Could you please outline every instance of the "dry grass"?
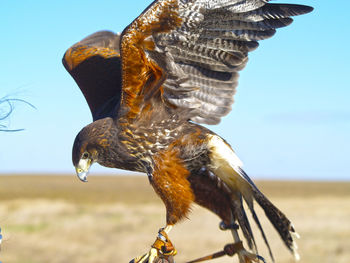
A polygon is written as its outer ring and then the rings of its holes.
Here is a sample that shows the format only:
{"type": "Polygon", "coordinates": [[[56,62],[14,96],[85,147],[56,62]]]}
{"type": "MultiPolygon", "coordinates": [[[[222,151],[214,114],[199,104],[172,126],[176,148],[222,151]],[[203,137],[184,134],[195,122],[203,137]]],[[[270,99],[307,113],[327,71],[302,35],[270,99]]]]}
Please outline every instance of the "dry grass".
{"type": "MultiPolygon", "coordinates": [[[[61,176],[0,176],[0,223],[5,238],[0,256],[1,262],[24,263],[49,263],[71,262],[78,263],[127,262],[133,257],[145,252],[153,241],[158,228],[164,225],[165,218],[163,205],[156,196],[145,177],[91,177],[88,184],[79,183],[75,177],[61,176]]],[[[266,195],[291,218],[302,237],[298,242],[303,262],[348,263],[350,258],[349,240],[350,236],[350,183],[288,182],[259,182],[258,184],[266,195]]],[[[171,236],[179,252],[176,262],[183,262],[221,249],[227,243],[232,241],[230,235],[218,230],[219,219],[202,208],[194,207],[190,219],[180,224],[172,231],[171,236]]],[[[263,222],[277,261],[283,263],[294,261],[268,222],[264,219],[263,222]]],[[[224,258],[212,261],[214,263],[237,262],[237,259],[224,258]]],[[[259,234],[256,234],[261,253],[267,255],[259,234]]]]}

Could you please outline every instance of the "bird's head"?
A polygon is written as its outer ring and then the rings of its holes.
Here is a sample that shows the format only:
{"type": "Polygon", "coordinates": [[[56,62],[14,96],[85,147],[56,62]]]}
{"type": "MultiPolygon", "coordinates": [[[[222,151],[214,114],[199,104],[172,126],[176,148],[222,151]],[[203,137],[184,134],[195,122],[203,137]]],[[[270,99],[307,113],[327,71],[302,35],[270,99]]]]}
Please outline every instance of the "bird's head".
{"type": "Polygon", "coordinates": [[[82,182],[87,182],[87,176],[90,168],[93,163],[99,162],[100,158],[103,153],[105,148],[108,147],[108,140],[109,128],[112,120],[109,118],[105,118],[107,119],[98,120],[90,124],[82,129],[78,134],[75,139],[72,152],[72,158],[73,164],[76,170],[77,175],[82,182]]]}

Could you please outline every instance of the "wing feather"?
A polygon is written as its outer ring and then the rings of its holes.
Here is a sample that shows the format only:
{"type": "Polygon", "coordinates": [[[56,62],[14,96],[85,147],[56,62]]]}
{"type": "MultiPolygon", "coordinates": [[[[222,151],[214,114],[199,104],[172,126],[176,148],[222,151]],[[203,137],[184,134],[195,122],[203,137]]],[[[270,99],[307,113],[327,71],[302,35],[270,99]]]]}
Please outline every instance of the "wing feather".
{"type": "Polygon", "coordinates": [[[178,1],[178,15],[182,20],[181,26],[174,29],[167,33],[153,34],[152,38],[159,51],[167,54],[183,72],[179,73],[187,75],[187,87],[194,86],[193,91],[188,87],[188,94],[184,95],[182,90],[177,97],[176,88],[170,88],[174,80],[165,79],[163,97],[178,108],[190,108],[189,115],[185,117],[199,123],[217,124],[223,116],[229,113],[232,105],[238,78],[238,72],[244,68],[248,60],[248,53],[258,47],[258,41],[272,37],[278,28],[288,26],[294,20],[290,17],[310,12],[312,8],[307,6],[287,4],[270,4],[264,0],[198,0],[196,1],[178,1]],[[223,73],[227,79],[224,81],[216,77],[223,73]],[[171,95],[166,94],[171,90],[171,95]]]}
{"type": "MultiPolygon", "coordinates": [[[[121,37],[122,71],[122,79],[123,83],[122,94],[122,106],[120,118],[126,118],[131,122],[141,116],[144,110],[148,111],[153,105],[152,99],[155,97],[159,98],[160,89],[165,80],[167,71],[172,75],[176,74],[176,67],[172,61],[171,57],[157,49],[151,35],[168,33],[181,26],[182,21],[178,14],[179,4],[177,0],[159,0],[153,2],[147,9],[124,30],[121,37]]],[[[181,82],[181,76],[177,79],[181,82]]],[[[171,94],[166,97],[171,98],[171,94]]]]}
{"type": "Polygon", "coordinates": [[[100,31],[89,36],[77,43],[67,50],[63,58],[63,63],[66,69],[71,75],[77,83],[87,101],[94,120],[109,116],[114,116],[120,103],[121,83],[121,64],[119,46],[120,35],[107,31],[100,31]]]}
{"type": "Polygon", "coordinates": [[[209,124],[217,124],[223,116],[231,111],[239,76],[238,72],[244,68],[248,60],[248,54],[259,46],[258,41],[272,37],[278,28],[287,26],[293,22],[291,17],[312,11],[311,7],[292,4],[270,4],[268,0],[156,0],[119,35],[104,31],[95,33],[71,47],[64,56],[63,63],[78,84],[84,95],[95,119],[107,116],[127,116],[129,121],[143,115],[143,111],[161,105],[174,115],[181,115],[182,119],[209,124]]]}
{"type": "Polygon", "coordinates": [[[273,4],[269,3],[269,4],[264,5],[259,8],[241,13],[235,12],[230,12],[229,10],[221,9],[209,10],[207,14],[207,18],[205,21],[209,22],[214,21],[234,21],[236,20],[241,21],[252,22],[256,22],[273,19],[277,19],[288,18],[294,16],[305,14],[310,12],[313,10],[311,7],[307,6],[291,4],[273,4]]]}

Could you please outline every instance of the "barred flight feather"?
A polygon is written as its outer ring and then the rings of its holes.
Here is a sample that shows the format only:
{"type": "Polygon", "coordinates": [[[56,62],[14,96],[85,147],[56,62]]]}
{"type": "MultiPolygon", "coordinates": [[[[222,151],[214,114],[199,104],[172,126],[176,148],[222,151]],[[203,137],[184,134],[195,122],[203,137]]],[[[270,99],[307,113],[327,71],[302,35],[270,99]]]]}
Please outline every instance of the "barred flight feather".
{"type": "Polygon", "coordinates": [[[277,32],[273,29],[264,31],[252,30],[235,30],[229,31],[213,29],[210,30],[208,29],[203,31],[203,35],[212,37],[216,37],[230,39],[234,40],[253,41],[257,41],[267,39],[271,37],[277,32]]]}
{"type": "Polygon", "coordinates": [[[192,85],[188,83],[182,84],[179,85],[176,81],[177,80],[167,79],[167,81],[163,84],[163,88],[174,92],[183,93],[187,93],[191,91],[193,91],[199,89],[199,87],[195,85],[192,84],[192,85]]]}
{"type": "Polygon", "coordinates": [[[206,21],[203,26],[207,29],[233,30],[232,29],[232,28],[236,28],[242,30],[267,30],[279,28],[287,26],[292,23],[293,19],[289,18],[280,18],[276,19],[271,19],[255,22],[249,22],[237,20],[233,20],[219,21],[216,20],[206,21]]]}
{"type": "Polygon", "coordinates": [[[231,110],[231,106],[229,105],[221,106],[217,106],[207,102],[203,101],[201,101],[201,105],[198,109],[198,116],[203,117],[215,116],[218,117],[227,115],[231,110]]]}
{"type": "MultiPolygon", "coordinates": [[[[218,96],[223,97],[234,97],[232,96],[236,93],[235,89],[232,89],[232,86],[237,86],[237,83],[234,83],[229,85],[225,84],[221,84],[221,86],[218,86],[214,87],[211,85],[203,85],[202,83],[200,91],[206,94],[213,96],[214,98],[218,96]]],[[[192,81],[193,85],[198,85],[197,83],[193,82],[192,81]]]]}
{"type": "MultiPolygon", "coordinates": [[[[180,47],[176,46],[171,46],[167,48],[174,49],[178,49],[179,53],[184,54],[193,55],[196,57],[200,56],[204,59],[212,59],[220,63],[227,65],[228,67],[240,65],[246,58],[241,52],[235,52],[233,51],[229,52],[218,49],[209,48],[203,45],[197,45],[187,42],[180,42],[180,47]]],[[[185,58],[189,60],[189,56],[185,58]]],[[[196,59],[193,60],[196,61],[196,59]]]]}
{"type": "Polygon", "coordinates": [[[205,123],[209,125],[215,125],[221,122],[221,116],[217,117],[215,116],[207,115],[204,117],[198,116],[200,115],[195,115],[195,117],[192,117],[191,120],[197,123],[205,123]]]}
{"type": "MultiPolygon", "coordinates": [[[[158,70],[156,74],[158,78],[164,77],[164,81],[158,88],[163,87],[163,99],[177,108],[189,109],[200,108],[200,110],[188,111],[189,115],[182,117],[210,124],[215,123],[230,110],[236,88],[238,76],[237,72],[244,68],[248,60],[248,53],[256,49],[259,45],[258,41],[270,38],[275,34],[277,28],[288,26],[294,20],[290,17],[310,12],[313,8],[305,6],[292,4],[270,4],[268,0],[159,0],[151,4],[147,10],[130,25],[136,26],[143,23],[147,26],[142,28],[145,40],[149,46],[143,50],[145,54],[145,58],[156,63],[165,74],[161,77],[158,70]],[[221,105],[225,102],[230,104],[223,109],[217,109],[215,105],[221,105]],[[227,77],[225,82],[221,78],[225,73],[227,77]],[[218,100],[215,104],[214,99],[218,100]]],[[[153,95],[154,90],[147,98],[153,95]]]]}
{"type": "Polygon", "coordinates": [[[255,50],[259,45],[258,42],[254,41],[244,41],[236,40],[221,38],[205,36],[200,36],[198,39],[194,40],[190,40],[191,42],[195,42],[198,44],[205,45],[210,48],[214,48],[221,49],[227,51],[232,51],[234,50],[239,51],[245,53],[255,50]]]}
{"type": "Polygon", "coordinates": [[[201,55],[194,52],[189,52],[185,50],[182,48],[174,46],[170,46],[169,45],[168,50],[173,53],[174,58],[176,62],[179,62],[188,64],[192,64],[200,66],[204,68],[225,72],[230,71],[236,66],[234,65],[229,65],[222,63],[222,62],[210,57],[201,55]]]}
{"type": "Polygon", "coordinates": [[[258,9],[242,13],[237,13],[231,12],[227,10],[222,9],[218,10],[209,10],[205,18],[205,21],[227,21],[234,20],[250,22],[259,22],[264,20],[275,19],[281,19],[304,14],[310,12],[310,7],[306,6],[290,4],[268,4],[258,9]]]}
{"type": "Polygon", "coordinates": [[[264,5],[269,1],[265,0],[253,0],[249,1],[235,0],[232,1],[228,0],[215,0],[209,1],[201,0],[198,2],[205,4],[206,9],[215,9],[224,8],[231,11],[232,12],[237,12],[237,13],[250,11],[260,7],[264,5]]]}
{"type": "MultiPolygon", "coordinates": [[[[180,88],[173,80],[165,81],[165,90],[172,92],[171,96],[164,96],[170,99],[177,107],[187,107],[195,101],[198,109],[191,112],[196,115],[192,116],[192,120],[202,120],[206,123],[217,123],[219,119],[230,111],[237,82],[238,76],[237,72],[243,69],[247,62],[247,53],[259,47],[258,40],[266,39],[274,35],[276,28],[287,26],[293,21],[289,16],[297,14],[305,9],[295,5],[284,5],[279,9],[275,6],[266,5],[267,1],[225,1],[221,0],[211,1],[180,1],[180,16],[183,20],[182,26],[170,33],[155,36],[156,43],[172,55],[174,60],[188,77],[186,88],[180,88]],[[188,96],[182,104],[183,94],[187,90],[196,100],[190,100],[188,96]],[[219,79],[220,74],[227,74],[226,83],[219,79]],[[259,10],[264,10],[270,15],[265,15],[259,10]],[[255,15],[255,19],[248,20],[255,15]],[[192,84],[194,91],[190,91],[192,84]],[[273,12],[277,15],[272,16],[273,12]]],[[[196,108],[192,104],[190,108],[196,108]]]]}
{"type": "Polygon", "coordinates": [[[212,94],[199,91],[195,91],[191,93],[193,96],[203,102],[209,103],[216,106],[222,106],[229,105],[233,103],[233,96],[227,97],[218,95],[214,96],[212,96],[212,94]]]}
{"type": "Polygon", "coordinates": [[[202,79],[215,82],[215,84],[218,82],[225,82],[229,84],[234,80],[238,79],[238,73],[234,72],[222,72],[214,71],[209,69],[198,67],[194,65],[183,64],[179,64],[183,71],[187,74],[191,76],[191,79],[194,78],[202,79]]]}

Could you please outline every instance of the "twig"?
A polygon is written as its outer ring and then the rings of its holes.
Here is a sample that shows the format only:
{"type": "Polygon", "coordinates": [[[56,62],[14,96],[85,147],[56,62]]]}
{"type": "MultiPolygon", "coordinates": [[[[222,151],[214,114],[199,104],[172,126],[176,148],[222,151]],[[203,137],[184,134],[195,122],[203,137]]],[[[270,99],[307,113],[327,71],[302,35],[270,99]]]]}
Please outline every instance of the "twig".
{"type": "MultiPolygon", "coordinates": [[[[20,99],[8,98],[7,96],[0,99],[0,106],[4,106],[2,105],[5,104],[4,108],[8,108],[8,110],[4,112],[6,113],[0,112],[0,122],[6,120],[12,113],[14,109],[13,101],[14,102],[20,102],[26,104],[35,109],[36,109],[35,106],[28,102],[24,100],[20,99]]],[[[25,130],[23,129],[7,129],[7,126],[4,124],[0,123],[0,131],[5,132],[15,132],[25,130]]]]}

